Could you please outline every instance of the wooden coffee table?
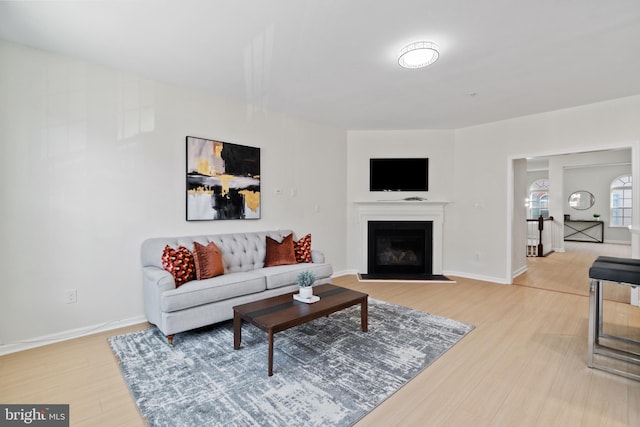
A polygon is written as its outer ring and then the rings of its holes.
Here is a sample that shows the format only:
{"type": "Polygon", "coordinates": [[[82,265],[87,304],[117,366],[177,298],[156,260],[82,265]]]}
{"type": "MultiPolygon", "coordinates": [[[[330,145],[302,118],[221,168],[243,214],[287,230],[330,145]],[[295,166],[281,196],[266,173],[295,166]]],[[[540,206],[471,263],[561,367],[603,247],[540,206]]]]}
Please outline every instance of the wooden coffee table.
{"type": "Polygon", "coordinates": [[[241,321],[244,320],[268,333],[268,375],[273,376],[273,350],[274,334],[290,328],[333,313],[357,304],[361,304],[361,327],[363,332],[368,332],[368,295],[363,293],[329,284],[314,286],[314,295],[320,296],[320,301],[310,304],[304,303],[293,299],[294,292],[233,307],[234,315],[234,350],[239,349],[241,342],[241,321]]]}

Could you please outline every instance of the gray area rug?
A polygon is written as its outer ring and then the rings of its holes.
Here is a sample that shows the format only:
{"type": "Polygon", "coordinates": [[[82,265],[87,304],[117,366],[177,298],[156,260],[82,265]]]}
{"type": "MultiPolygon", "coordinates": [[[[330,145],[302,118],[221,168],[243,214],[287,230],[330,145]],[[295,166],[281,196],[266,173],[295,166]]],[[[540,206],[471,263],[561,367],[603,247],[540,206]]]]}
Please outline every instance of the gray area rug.
{"type": "Polygon", "coordinates": [[[155,327],[111,338],[109,342],[120,363],[123,376],[142,414],[151,426],[347,426],[356,422],[437,359],[474,328],[470,325],[369,298],[369,333],[361,332],[359,305],[274,335],[274,376],[267,376],[267,334],[255,327],[243,322],[241,349],[233,351],[233,330],[231,322],[176,335],[174,348],[169,347],[164,336],[155,327]]]}

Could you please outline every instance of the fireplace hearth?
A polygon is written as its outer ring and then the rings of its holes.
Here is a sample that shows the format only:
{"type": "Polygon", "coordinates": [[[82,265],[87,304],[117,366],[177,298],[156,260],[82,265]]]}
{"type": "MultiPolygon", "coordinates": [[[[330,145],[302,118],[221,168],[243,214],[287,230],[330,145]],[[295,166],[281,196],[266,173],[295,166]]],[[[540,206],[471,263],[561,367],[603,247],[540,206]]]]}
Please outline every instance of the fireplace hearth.
{"type": "Polygon", "coordinates": [[[432,275],[433,242],[433,221],[368,221],[368,242],[367,255],[368,263],[367,276],[385,277],[426,276],[432,275]]]}

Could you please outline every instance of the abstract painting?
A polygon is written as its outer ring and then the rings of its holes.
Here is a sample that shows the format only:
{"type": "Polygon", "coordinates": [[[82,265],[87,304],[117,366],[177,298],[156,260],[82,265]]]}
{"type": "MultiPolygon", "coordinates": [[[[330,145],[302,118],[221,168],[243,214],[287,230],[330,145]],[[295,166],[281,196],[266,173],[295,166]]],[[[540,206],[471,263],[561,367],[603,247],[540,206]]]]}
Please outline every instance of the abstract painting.
{"type": "Polygon", "coordinates": [[[203,220],[249,219],[260,219],[260,148],[240,145],[219,141],[187,136],[186,141],[186,221],[203,220]]]}

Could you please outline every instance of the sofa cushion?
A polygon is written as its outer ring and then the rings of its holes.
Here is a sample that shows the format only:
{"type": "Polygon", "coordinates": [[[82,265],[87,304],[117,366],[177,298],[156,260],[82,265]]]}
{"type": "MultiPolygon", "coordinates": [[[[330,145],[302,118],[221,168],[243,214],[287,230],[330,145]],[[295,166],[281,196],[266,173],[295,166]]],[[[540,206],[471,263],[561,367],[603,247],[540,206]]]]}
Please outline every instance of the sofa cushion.
{"type": "Polygon", "coordinates": [[[254,271],[262,275],[266,278],[266,289],[275,289],[281,287],[295,284],[297,275],[301,272],[306,271],[312,272],[318,280],[329,278],[333,272],[331,264],[299,263],[291,265],[287,265],[267,267],[254,271]]]}
{"type": "Polygon", "coordinates": [[[297,262],[301,264],[303,262],[308,263],[312,262],[311,251],[311,234],[308,234],[300,239],[294,242],[294,250],[297,262]]]}
{"type": "Polygon", "coordinates": [[[176,288],[187,282],[195,279],[195,265],[193,256],[189,250],[184,246],[180,246],[176,249],[171,248],[169,245],[166,245],[162,254],[162,264],[164,269],[170,273],[171,273],[175,280],[176,288]]]}
{"type": "Polygon", "coordinates": [[[171,312],[245,295],[264,291],[266,288],[266,281],[265,276],[247,272],[240,272],[238,273],[226,274],[208,279],[189,282],[176,289],[162,293],[160,303],[162,312],[171,312]]]}
{"type": "Polygon", "coordinates": [[[289,234],[283,238],[280,243],[269,236],[266,236],[266,252],[264,266],[267,267],[273,266],[294,264],[297,263],[294,250],[293,239],[293,234],[289,234]]]}
{"type": "Polygon", "coordinates": [[[196,276],[197,280],[201,280],[211,278],[224,274],[224,267],[220,250],[214,242],[211,242],[206,246],[194,241],[194,248],[193,252],[196,276]]]}

